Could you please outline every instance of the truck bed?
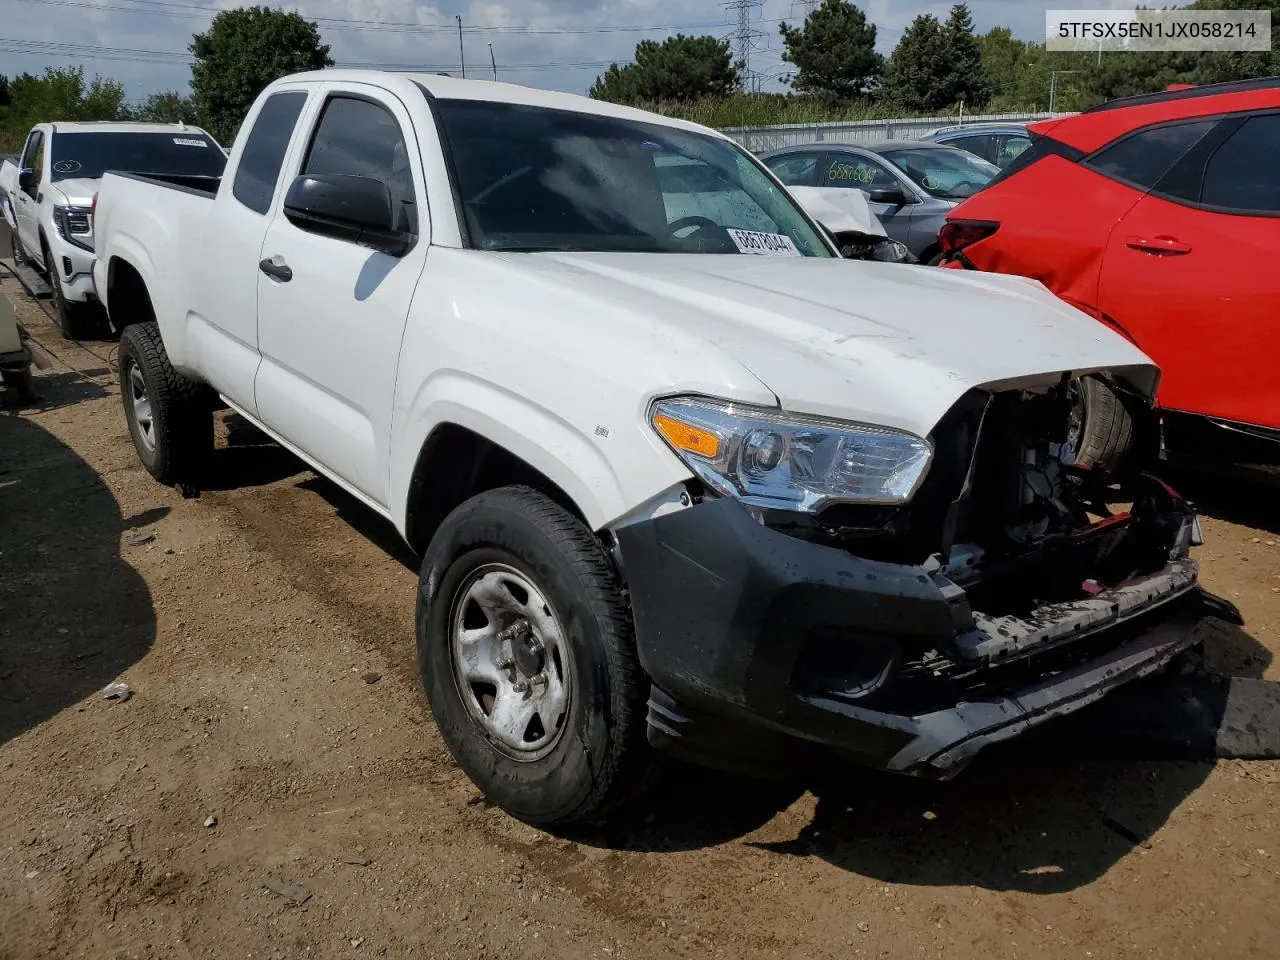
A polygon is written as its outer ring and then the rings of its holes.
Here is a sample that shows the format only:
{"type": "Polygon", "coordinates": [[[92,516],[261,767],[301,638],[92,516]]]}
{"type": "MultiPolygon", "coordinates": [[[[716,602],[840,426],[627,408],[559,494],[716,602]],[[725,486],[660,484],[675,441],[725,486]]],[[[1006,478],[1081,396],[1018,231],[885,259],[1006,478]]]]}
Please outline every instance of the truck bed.
{"type": "Polygon", "coordinates": [[[222,178],[218,177],[159,174],[148,175],[111,171],[111,175],[155,185],[211,198],[217,194],[222,178]]]}

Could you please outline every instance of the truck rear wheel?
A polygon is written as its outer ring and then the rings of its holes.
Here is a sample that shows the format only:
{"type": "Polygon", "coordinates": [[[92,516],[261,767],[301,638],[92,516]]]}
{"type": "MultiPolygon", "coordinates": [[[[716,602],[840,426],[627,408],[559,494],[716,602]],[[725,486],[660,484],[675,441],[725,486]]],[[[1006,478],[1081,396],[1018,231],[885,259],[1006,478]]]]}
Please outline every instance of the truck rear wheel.
{"type": "Polygon", "coordinates": [[[582,522],[543,495],[527,487],[508,487],[480,494],[452,512],[436,533],[424,557],[417,608],[418,658],[427,697],[444,741],[459,764],[490,801],[523,821],[546,826],[563,826],[597,820],[636,795],[651,761],[645,734],[646,684],[636,655],[633,626],[618,578],[598,540],[582,522]]]}
{"type": "Polygon", "coordinates": [[[129,430],[140,459],[150,474],[165,486],[196,482],[206,467],[213,445],[212,412],[201,385],[182,377],[170,364],[157,326],[153,321],[128,326],[121,337],[119,349],[119,373],[122,397],[129,430]]]}

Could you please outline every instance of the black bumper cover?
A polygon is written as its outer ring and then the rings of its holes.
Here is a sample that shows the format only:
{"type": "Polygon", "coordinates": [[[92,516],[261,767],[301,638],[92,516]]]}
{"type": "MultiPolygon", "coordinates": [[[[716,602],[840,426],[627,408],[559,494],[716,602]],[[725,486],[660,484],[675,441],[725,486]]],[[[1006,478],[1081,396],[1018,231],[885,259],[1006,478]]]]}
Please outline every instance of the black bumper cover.
{"type": "Polygon", "coordinates": [[[956,650],[956,638],[972,634],[975,622],[964,591],[944,577],[921,568],[860,559],[844,550],[792,537],[759,524],[734,500],[715,500],[617,531],[619,558],[630,590],[641,663],[654,684],[649,713],[649,739],[656,747],[699,763],[754,772],[780,772],[819,753],[834,751],[854,761],[904,773],[936,778],[952,777],[985,745],[1014,736],[1033,725],[1087,705],[1122,683],[1154,672],[1196,642],[1194,624],[1203,616],[1194,587],[1142,614],[1122,630],[1099,629],[1106,642],[1016,684],[973,689],[973,695],[918,710],[882,705],[885,699],[812,683],[813,638],[825,635],[853,647],[894,651],[886,676],[902,667],[904,650],[956,650]]]}

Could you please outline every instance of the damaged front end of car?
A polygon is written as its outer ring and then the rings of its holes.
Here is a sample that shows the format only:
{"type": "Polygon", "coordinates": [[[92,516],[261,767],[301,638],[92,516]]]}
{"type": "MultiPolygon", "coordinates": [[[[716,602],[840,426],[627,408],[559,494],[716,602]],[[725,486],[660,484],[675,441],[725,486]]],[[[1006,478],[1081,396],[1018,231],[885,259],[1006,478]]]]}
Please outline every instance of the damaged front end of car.
{"type": "Polygon", "coordinates": [[[619,557],[630,592],[641,662],[653,682],[648,733],[654,746],[699,762],[755,772],[775,771],[796,761],[801,743],[884,769],[940,779],[954,775],[982,747],[1089,704],[1123,683],[1156,672],[1197,642],[1195,625],[1208,614],[1239,620],[1231,605],[1203,593],[1190,550],[1201,541],[1195,509],[1147,469],[1155,463],[1158,439],[1150,405],[1133,396],[1134,438],[1118,473],[1078,464],[1074,449],[1071,377],[1057,383],[1006,391],[971,390],[955,404],[930,435],[930,467],[902,503],[830,502],[808,512],[763,506],[760,496],[719,496],[714,482],[692,491],[688,505],[615,530],[619,557]]]}

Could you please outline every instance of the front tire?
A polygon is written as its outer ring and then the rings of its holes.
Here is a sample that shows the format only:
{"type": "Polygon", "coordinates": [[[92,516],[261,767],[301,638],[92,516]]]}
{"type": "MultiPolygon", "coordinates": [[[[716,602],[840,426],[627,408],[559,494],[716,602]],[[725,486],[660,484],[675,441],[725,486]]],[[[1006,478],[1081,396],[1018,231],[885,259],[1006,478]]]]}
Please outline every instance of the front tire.
{"type": "Polygon", "coordinates": [[[67,300],[51,252],[46,244],[42,248],[46,268],[45,277],[53,292],[58,327],[63,339],[75,341],[92,339],[99,334],[101,328],[99,315],[93,303],[73,303],[67,300]]]}
{"type": "Polygon", "coordinates": [[[12,258],[15,267],[21,267],[27,265],[27,260],[16,226],[10,229],[11,250],[12,258]]]}
{"type": "Polygon", "coordinates": [[[121,391],[128,427],[140,460],[151,475],[160,483],[171,486],[181,483],[196,483],[206,468],[214,444],[212,412],[202,386],[178,374],[169,362],[157,325],[153,322],[130,325],[121,336],[119,351],[119,372],[121,391]]]}
{"type": "Polygon", "coordinates": [[[423,560],[417,611],[418,658],[427,697],[444,741],[461,767],[490,801],[521,820],[543,826],[564,826],[598,820],[636,795],[651,762],[645,735],[646,682],[636,655],[633,625],[619,580],[600,543],[583,523],[543,495],[527,487],[508,487],[480,494],[452,512],[435,535],[423,560]]]}
{"type": "Polygon", "coordinates": [[[1124,466],[1134,441],[1134,421],[1124,399],[1107,381],[1095,376],[1084,376],[1073,387],[1073,432],[1076,436],[1078,463],[1111,475],[1118,473],[1124,466]]]}

